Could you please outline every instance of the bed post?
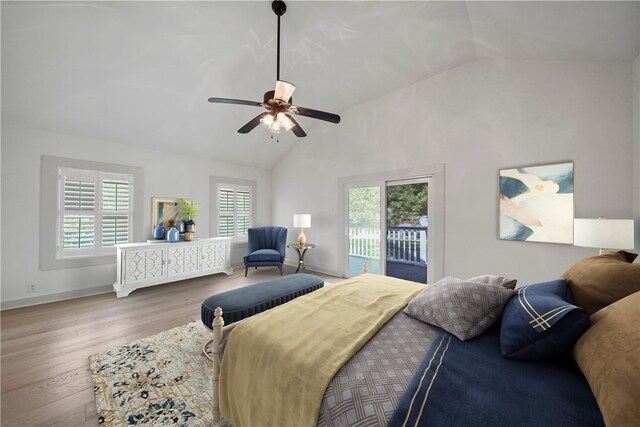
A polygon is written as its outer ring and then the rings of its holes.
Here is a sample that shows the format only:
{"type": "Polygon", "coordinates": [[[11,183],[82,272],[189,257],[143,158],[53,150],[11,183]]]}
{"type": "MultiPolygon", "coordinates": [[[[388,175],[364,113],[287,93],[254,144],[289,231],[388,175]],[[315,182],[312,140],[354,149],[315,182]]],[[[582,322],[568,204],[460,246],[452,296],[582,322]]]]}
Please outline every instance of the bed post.
{"type": "Polygon", "coordinates": [[[219,393],[219,383],[220,365],[218,355],[218,349],[221,343],[223,335],[224,320],[222,316],[223,312],[221,308],[217,307],[214,312],[214,318],[212,326],[214,336],[213,341],[213,374],[212,407],[213,421],[216,422],[220,420],[219,393]]]}

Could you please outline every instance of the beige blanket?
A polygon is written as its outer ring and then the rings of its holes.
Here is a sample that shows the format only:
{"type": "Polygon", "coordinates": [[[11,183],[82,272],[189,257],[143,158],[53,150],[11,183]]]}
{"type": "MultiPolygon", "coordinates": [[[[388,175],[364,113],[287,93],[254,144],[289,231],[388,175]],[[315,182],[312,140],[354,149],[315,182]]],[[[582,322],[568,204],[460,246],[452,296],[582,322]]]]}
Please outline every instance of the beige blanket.
{"type": "Polygon", "coordinates": [[[393,278],[368,274],[328,286],[246,320],[236,326],[229,336],[221,366],[220,385],[221,412],[235,427],[278,426],[315,426],[325,389],[333,376],[391,317],[405,306],[425,285],[393,278]]]}

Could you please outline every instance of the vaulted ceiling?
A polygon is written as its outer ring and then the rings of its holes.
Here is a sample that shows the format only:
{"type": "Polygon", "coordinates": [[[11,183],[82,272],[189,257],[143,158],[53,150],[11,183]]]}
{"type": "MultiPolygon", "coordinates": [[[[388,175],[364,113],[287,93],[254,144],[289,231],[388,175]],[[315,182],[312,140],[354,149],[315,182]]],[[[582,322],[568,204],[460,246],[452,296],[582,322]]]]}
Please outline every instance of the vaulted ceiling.
{"type": "MultiPolygon", "coordinates": [[[[286,133],[277,142],[261,127],[244,136],[235,131],[262,110],[253,107],[210,104],[207,99],[213,96],[257,100],[275,85],[275,42],[276,20],[269,0],[256,2],[8,2],[2,1],[2,122],[40,129],[129,144],[270,169],[295,145],[306,142],[286,133]]],[[[494,58],[539,60],[634,61],[639,51],[639,2],[450,2],[290,1],[282,22],[282,78],[297,85],[294,104],[338,113],[394,90],[479,59],[494,58]]],[[[300,117],[299,122],[310,135],[315,126],[337,126],[300,117]]]]}

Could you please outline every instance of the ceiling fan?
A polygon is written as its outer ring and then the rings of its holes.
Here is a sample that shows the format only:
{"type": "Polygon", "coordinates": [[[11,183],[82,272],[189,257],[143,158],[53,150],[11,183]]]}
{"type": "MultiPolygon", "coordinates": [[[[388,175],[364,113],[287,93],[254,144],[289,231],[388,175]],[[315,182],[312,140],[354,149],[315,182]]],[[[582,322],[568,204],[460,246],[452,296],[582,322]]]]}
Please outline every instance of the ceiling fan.
{"type": "Polygon", "coordinates": [[[277,70],[275,90],[266,92],[262,102],[212,97],[207,100],[212,103],[246,105],[266,108],[267,111],[260,114],[241,127],[238,132],[244,134],[248,133],[261,123],[273,133],[290,130],[298,137],[305,137],[306,133],[291,115],[298,115],[334,123],[340,123],[340,115],[293,105],[292,96],[295,88],[293,84],[280,80],[280,18],[286,11],[286,6],[283,1],[277,0],[272,2],[272,9],[277,16],[277,70]]]}

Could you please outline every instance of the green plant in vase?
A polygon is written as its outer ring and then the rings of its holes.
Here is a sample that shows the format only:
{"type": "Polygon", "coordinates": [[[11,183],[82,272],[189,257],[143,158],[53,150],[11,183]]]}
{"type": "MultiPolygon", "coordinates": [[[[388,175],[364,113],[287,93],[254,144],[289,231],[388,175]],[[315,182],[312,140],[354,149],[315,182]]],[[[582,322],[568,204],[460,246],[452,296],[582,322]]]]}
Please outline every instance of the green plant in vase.
{"type": "Polygon", "coordinates": [[[195,224],[193,220],[198,215],[199,207],[197,203],[193,202],[189,202],[179,197],[176,201],[179,211],[178,217],[179,216],[185,224],[185,232],[195,232],[195,224]]]}

